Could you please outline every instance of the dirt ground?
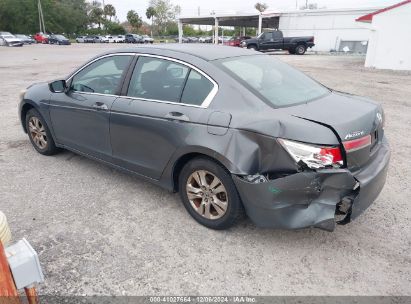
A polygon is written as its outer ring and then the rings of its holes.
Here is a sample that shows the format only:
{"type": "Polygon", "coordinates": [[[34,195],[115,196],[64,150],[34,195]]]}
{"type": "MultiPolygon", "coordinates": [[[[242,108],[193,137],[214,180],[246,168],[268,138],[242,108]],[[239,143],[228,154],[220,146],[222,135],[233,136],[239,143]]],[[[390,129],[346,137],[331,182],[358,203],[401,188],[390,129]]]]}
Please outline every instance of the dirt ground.
{"type": "Polygon", "coordinates": [[[296,231],[285,231],[257,228],[247,220],[227,231],[214,231],[198,225],[186,212],[177,195],[83,157],[67,152],[51,157],[45,157],[35,152],[21,128],[17,115],[18,97],[20,90],[35,82],[61,78],[89,58],[116,45],[82,45],[60,46],[34,45],[21,48],[0,48],[0,210],[6,213],[15,240],[26,237],[38,252],[46,280],[40,287],[40,293],[58,295],[217,295],[411,295],[411,231],[410,227],[411,167],[411,74],[406,72],[381,71],[363,68],[364,57],[352,56],[312,55],[296,56],[279,53],[274,56],[302,70],[333,89],[369,96],[383,104],[387,118],[386,133],[392,148],[392,158],[387,182],[380,196],[365,214],[349,225],[337,227],[333,233],[312,229],[296,231]]]}

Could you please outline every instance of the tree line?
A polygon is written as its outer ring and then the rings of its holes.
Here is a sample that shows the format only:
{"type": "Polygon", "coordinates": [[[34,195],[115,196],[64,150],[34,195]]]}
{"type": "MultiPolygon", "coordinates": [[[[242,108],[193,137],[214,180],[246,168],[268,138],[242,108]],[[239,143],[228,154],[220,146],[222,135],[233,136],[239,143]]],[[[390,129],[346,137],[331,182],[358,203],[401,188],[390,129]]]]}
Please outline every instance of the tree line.
{"type": "MultiPolygon", "coordinates": [[[[42,7],[46,31],[49,33],[82,34],[97,34],[101,33],[120,34],[125,34],[125,27],[133,32],[139,33],[143,27],[158,35],[166,35],[177,30],[176,17],[181,13],[181,8],[177,5],[172,4],[170,0],[150,0],[146,12],[146,17],[150,20],[150,24],[143,22],[142,17],[135,10],[130,10],[127,14],[127,21],[121,24],[116,16],[116,8],[111,4],[106,4],[104,7],[100,1],[73,0],[41,0],[42,7]]],[[[20,33],[31,34],[39,31],[39,23],[38,0],[0,0],[0,31],[8,31],[14,33],[20,33]]]]}

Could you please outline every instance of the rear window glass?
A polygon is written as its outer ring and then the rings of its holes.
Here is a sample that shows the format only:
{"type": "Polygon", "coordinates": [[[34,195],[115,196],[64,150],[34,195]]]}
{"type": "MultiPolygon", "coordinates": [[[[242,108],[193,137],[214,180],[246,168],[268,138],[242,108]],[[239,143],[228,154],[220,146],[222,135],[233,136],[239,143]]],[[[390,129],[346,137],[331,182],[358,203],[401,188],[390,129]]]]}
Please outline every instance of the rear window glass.
{"type": "Polygon", "coordinates": [[[330,90],[309,77],[303,73],[280,61],[268,55],[257,55],[253,56],[243,56],[219,60],[214,62],[241,83],[245,87],[254,93],[267,103],[275,107],[281,107],[304,103],[321,97],[330,93],[330,90]]]}

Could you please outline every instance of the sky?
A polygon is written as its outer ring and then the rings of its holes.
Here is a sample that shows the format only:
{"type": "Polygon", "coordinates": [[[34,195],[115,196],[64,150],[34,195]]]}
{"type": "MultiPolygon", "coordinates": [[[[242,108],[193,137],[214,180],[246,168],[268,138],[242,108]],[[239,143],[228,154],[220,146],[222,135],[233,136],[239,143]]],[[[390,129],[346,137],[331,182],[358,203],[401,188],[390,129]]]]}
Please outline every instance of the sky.
{"type": "MultiPolygon", "coordinates": [[[[209,15],[211,11],[215,11],[217,14],[222,13],[255,12],[254,5],[257,2],[262,2],[268,4],[268,11],[285,10],[293,10],[297,7],[304,5],[306,0],[170,0],[174,4],[178,4],[182,9],[181,16],[198,16],[198,9],[200,9],[200,15],[209,15]]],[[[377,7],[382,7],[389,6],[396,3],[401,2],[401,0],[308,0],[308,3],[317,3],[318,7],[337,8],[377,7]]],[[[105,4],[110,4],[114,5],[117,11],[117,16],[120,21],[125,21],[128,10],[134,10],[146,20],[145,13],[149,0],[104,0],[105,4]]]]}

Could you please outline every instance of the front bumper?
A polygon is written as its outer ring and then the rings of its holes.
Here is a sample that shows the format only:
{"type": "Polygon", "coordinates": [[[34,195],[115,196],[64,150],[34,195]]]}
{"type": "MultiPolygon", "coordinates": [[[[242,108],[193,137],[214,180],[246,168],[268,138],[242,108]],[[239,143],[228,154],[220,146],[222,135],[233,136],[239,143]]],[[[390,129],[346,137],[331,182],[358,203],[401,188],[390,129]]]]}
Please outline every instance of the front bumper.
{"type": "Polygon", "coordinates": [[[301,172],[261,183],[251,183],[233,174],[234,180],[248,216],[257,226],[284,229],[295,229],[313,227],[319,228],[329,231],[333,231],[336,224],[336,206],[344,199],[352,200],[352,205],[345,223],[356,218],[370,206],[380,193],[385,183],[390,156],[389,145],[384,137],[378,151],[368,165],[356,172],[351,172],[347,169],[327,169],[309,172],[301,172]]]}

